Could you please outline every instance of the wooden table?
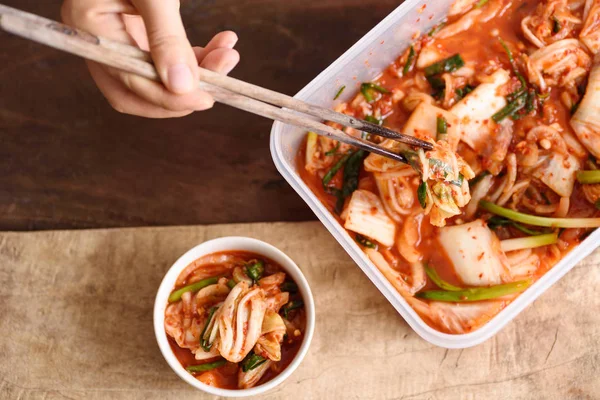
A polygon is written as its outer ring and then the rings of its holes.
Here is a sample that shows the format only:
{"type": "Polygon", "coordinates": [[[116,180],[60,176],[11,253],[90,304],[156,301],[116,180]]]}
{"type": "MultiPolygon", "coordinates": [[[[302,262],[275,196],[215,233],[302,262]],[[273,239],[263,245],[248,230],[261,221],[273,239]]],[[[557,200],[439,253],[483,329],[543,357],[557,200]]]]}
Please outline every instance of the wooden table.
{"type": "MultiPolygon", "coordinates": [[[[80,59],[0,32],[0,230],[26,230],[263,221],[293,221],[313,219],[314,215],[277,172],[271,160],[268,144],[271,121],[217,104],[213,110],[176,120],[148,120],[119,114],[110,108],[93,83],[80,59]]],[[[181,10],[191,42],[202,46],[216,32],[227,29],[235,30],[241,38],[238,46],[243,60],[233,76],[285,93],[294,94],[334,60],[402,1],[394,0],[183,0],[181,10]]],[[[2,0],[4,4],[59,20],[60,0],[2,0]]]]}
{"type": "Polygon", "coordinates": [[[277,246],[297,263],[308,280],[315,299],[316,321],[314,337],[306,358],[284,384],[258,398],[266,400],[306,399],[441,400],[591,400],[600,398],[600,298],[597,293],[600,282],[600,251],[594,252],[487,342],[473,348],[450,350],[434,346],[419,338],[318,221],[299,223],[251,224],[45,232],[0,233],[0,399],[41,400],[198,400],[211,399],[180,380],[162,358],[154,337],[152,313],[157,287],[171,264],[190,247],[212,238],[231,235],[256,237],[277,246]]]}

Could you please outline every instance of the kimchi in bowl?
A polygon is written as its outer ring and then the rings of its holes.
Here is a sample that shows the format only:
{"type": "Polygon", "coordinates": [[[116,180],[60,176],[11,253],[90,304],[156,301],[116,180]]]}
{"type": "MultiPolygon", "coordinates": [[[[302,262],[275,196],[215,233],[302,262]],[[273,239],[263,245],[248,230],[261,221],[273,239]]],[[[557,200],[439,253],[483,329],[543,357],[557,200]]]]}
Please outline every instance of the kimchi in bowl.
{"type": "Polygon", "coordinates": [[[154,328],[159,347],[166,361],[179,377],[197,389],[217,396],[242,397],[263,393],[282,383],[299,365],[306,354],[313,336],[315,320],[313,297],[307,282],[299,267],[285,254],[271,245],[255,239],[242,237],[224,237],[205,242],[191,249],[178,259],[168,271],[159,288],[154,305],[154,328]]]}

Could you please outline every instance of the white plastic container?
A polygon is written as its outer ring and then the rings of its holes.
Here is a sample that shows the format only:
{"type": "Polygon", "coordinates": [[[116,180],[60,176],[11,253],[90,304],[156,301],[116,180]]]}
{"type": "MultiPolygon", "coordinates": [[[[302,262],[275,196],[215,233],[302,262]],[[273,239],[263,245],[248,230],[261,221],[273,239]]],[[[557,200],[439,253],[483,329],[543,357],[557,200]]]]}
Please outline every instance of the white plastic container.
{"type": "MultiPolygon", "coordinates": [[[[600,229],[594,232],[547,273],[501,312],[481,328],[468,334],[454,335],[441,333],[428,326],[369,260],[356,243],[304,183],[298,173],[296,160],[298,149],[303,143],[306,133],[302,129],[276,122],[273,126],[271,134],[271,152],[276,168],[311,208],[325,226],[417,334],[434,345],[449,348],[464,348],[474,346],[489,339],[600,244],[600,229]]],[[[373,80],[409,46],[416,31],[428,32],[431,27],[444,18],[453,0],[407,0],[394,11],[295,96],[299,99],[326,107],[332,107],[339,102],[348,100],[356,94],[361,82],[373,80]],[[343,95],[335,102],[333,98],[342,85],[347,85],[343,95]]]]}

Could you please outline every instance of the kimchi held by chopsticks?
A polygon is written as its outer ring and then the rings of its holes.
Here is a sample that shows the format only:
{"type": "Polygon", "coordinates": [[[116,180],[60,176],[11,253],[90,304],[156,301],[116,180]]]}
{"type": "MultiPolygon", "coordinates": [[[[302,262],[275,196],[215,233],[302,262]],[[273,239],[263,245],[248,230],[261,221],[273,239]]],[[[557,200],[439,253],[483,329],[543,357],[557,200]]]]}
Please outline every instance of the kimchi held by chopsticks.
{"type": "Polygon", "coordinates": [[[532,2],[521,0],[457,0],[451,7],[447,17],[428,32],[418,32],[399,58],[375,81],[363,83],[351,101],[337,105],[337,111],[384,125],[435,144],[433,150],[423,152],[386,139],[381,145],[404,155],[409,165],[390,160],[311,133],[297,159],[303,178],[395,288],[431,327],[450,334],[468,333],[484,325],[600,225],[600,166],[596,160],[600,153],[600,47],[600,0],[561,0],[532,2]]]}
{"type": "Polygon", "coordinates": [[[287,367],[299,350],[305,330],[306,319],[304,304],[297,285],[278,264],[257,254],[238,251],[230,251],[207,255],[193,262],[182,271],[169,298],[165,314],[165,330],[169,338],[171,348],[183,367],[205,384],[225,389],[247,389],[271,380],[287,367]]]}

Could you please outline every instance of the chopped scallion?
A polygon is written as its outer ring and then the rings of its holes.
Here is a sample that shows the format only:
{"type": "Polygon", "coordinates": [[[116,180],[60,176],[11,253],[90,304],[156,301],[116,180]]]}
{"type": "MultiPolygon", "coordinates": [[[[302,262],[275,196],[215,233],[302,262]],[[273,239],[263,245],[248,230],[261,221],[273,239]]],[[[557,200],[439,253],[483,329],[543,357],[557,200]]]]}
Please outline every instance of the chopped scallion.
{"type": "Polygon", "coordinates": [[[361,92],[365,98],[366,101],[370,103],[374,101],[374,99],[371,93],[371,91],[376,91],[383,94],[387,94],[391,93],[385,88],[377,84],[370,82],[366,82],[368,83],[363,83],[361,86],[361,92]]]}
{"type": "Polygon", "coordinates": [[[499,111],[492,116],[492,118],[497,124],[506,118],[514,116],[517,112],[526,107],[528,94],[527,92],[520,94],[515,100],[511,101],[504,107],[499,111]]]}
{"type": "Polygon", "coordinates": [[[539,226],[557,228],[596,228],[600,227],[600,218],[557,218],[541,217],[533,215],[521,213],[513,210],[502,207],[485,200],[481,200],[479,204],[481,208],[487,211],[514,221],[535,226],[539,226]]]}
{"type": "Polygon", "coordinates": [[[358,187],[358,182],[362,161],[365,155],[365,150],[356,150],[348,159],[344,168],[342,188],[339,194],[336,206],[336,212],[341,213],[345,198],[349,197],[358,187]]]}
{"type": "Polygon", "coordinates": [[[182,295],[187,292],[196,292],[205,287],[210,285],[217,284],[219,277],[210,277],[212,278],[207,278],[194,283],[179,289],[171,293],[168,300],[170,302],[174,302],[180,300],[182,295]]]}
{"type": "Polygon", "coordinates": [[[447,137],[447,127],[448,129],[447,120],[442,116],[438,116],[436,121],[437,129],[437,135],[436,139],[439,140],[445,140],[447,137]]]}
{"type": "Polygon", "coordinates": [[[521,84],[521,89],[524,90],[527,88],[527,83],[522,75],[519,71],[515,62],[512,52],[504,40],[500,37],[497,38],[507,54],[510,63],[512,68],[515,75],[519,80],[521,84]]]}
{"type": "Polygon", "coordinates": [[[355,235],[355,240],[361,245],[365,247],[374,249],[377,248],[377,245],[372,241],[366,237],[362,235],[358,234],[355,235]]]}
{"type": "Polygon", "coordinates": [[[341,143],[339,141],[334,148],[326,152],[325,151],[325,156],[332,156],[336,154],[340,147],[341,143]]]}
{"type": "Polygon", "coordinates": [[[215,313],[218,309],[218,307],[212,307],[209,312],[209,315],[200,337],[200,344],[205,352],[209,352],[213,344],[210,340],[211,333],[216,322],[214,316],[215,318],[215,313]]]}
{"type": "Polygon", "coordinates": [[[428,32],[428,36],[431,37],[433,36],[441,30],[446,24],[446,22],[445,21],[436,25],[428,32]]]}
{"type": "Polygon", "coordinates": [[[301,308],[305,306],[302,300],[292,300],[282,307],[283,314],[286,319],[288,319],[289,313],[290,312],[301,308]]]}
{"type": "Polygon", "coordinates": [[[469,181],[469,185],[471,189],[485,177],[492,174],[488,171],[486,170],[477,175],[476,177],[469,181]]]}
{"type": "Polygon", "coordinates": [[[369,116],[365,116],[364,120],[371,123],[378,125],[382,125],[383,121],[382,119],[379,119],[371,115],[367,115],[369,116]]]}
{"type": "Polygon", "coordinates": [[[494,216],[487,221],[487,223],[489,228],[493,230],[501,226],[512,226],[518,230],[526,234],[531,236],[535,236],[542,235],[548,233],[543,231],[542,232],[533,230],[521,224],[511,220],[498,216],[494,216]]]}
{"type": "Polygon", "coordinates": [[[346,87],[344,84],[338,91],[335,96],[333,100],[337,100],[342,94],[344,91],[346,87]]]}
{"type": "Polygon", "coordinates": [[[403,68],[403,76],[406,76],[410,71],[412,67],[416,53],[415,54],[414,46],[411,45],[410,47],[408,56],[405,64],[403,68]]]}
{"type": "Polygon", "coordinates": [[[457,99],[457,100],[461,100],[463,98],[468,94],[474,90],[474,86],[470,85],[463,86],[465,87],[455,89],[455,92],[458,98],[457,99]]]}
{"type": "Polygon", "coordinates": [[[536,94],[539,100],[543,102],[543,101],[547,100],[550,96],[550,92],[545,93],[541,93],[537,92],[536,94]]]}
{"type": "Polygon", "coordinates": [[[419,298],[438,301],[453,302],[466,302],[492,299],[508,295],[522,292],[528,288],[532,283],[532,280],[528,279],[526,280],[520,281],[488,287],[482,287],[465,289],[458,291],[428,291],[417,293],[415,296],[419,298]]]}
{"type": "Polygon", "coordinates": [[[439,74],[446,72],[452,72],[464,66],[464,61],[460,55],[461,54],[456,54],[448,58],[435,63],[429,66],[424,69],[425,74],[427,77],[439,74]]]}
{"type": "Polygon", "coordinates": [[[554,244],[558,241],[558,237],[556,233],[550,233],[541,235],[524,237],[518,238],[507,239],[500,242],[502,251],[506,252],[518,250],[534,248],[549,245],[554,244]]]}
{"type": "Polygon", "coordinates": [[[244,359],[242,362],[242,370],[243,372],[247,372],[252,370],[265,363],[268,360],[261,356],[254,353],[255,352],[250,352],[244,359]]]}
{"type": "Polygon", "coordinates": [[[246,272],[247,276],[253,280],[255,282],[256,282],[261,279],[262,276],[264,272],[264,261],[260,260],[254,260],[246,265],[246,272]]]}
{"type": "Polygon", "coordinates": [[[553,33],[555,34],[559,32],[562,28],[561,24],[559,20],[556,16],[553,16],[553,33]]]}
{"type": "Polygon", "coordinates": [[[547,234],[547,232],[542,231],[542,232],[530,229],[523,225],[519,223],[512,221],[512,226],[518,230],[528,235],[533,236],[537,236],[547,234]]]}
{"type": "Polygon", "coordinates": [[[433,90],[432,96],[438,99],[445,95],[445,90],[446,84],[444,80],[442,79],[440,75],[434,75],[427,77],[427,79],[431,86],[433,90]]]}
{"type": "Polygon", "coordinates": [[[418,200],[422,208],[425,209],[427,205],[427,183],[423,181],[419,185],[417,192],[418,196],[418,200]]]}
{"type": "Polygon", "coordinates": [[[298,292],[298,287],[296,283],[292,281],[284,281],[280,286],[280,290],[283,292],[295,293],[298,292]]]}
{"type": "Polygon", "coordinates": [[[202,372],[208,371],[222,366],[226,364],[227,360],[223,359],[212,362],[198,365],[194,365],[186,367],[186,370],[191,373],[202,372]]]}
{"type": "Polygon", "coordinates": [[[324,187],[327,187],[329,183],[337,173],[344,165],[348,160],[351,155],[354,153],[350,152],[349,152],[343,156],[327,173],[322,179],[322,183],[324,187]]]}
{"type": "Polygon", "coordinates": [[[595,184],[600,183],[600,170],[589,170],[587,171],[578,171],[576,174],[576,178],[579,183],[584,184],[595,184]]]}
{"type": "Polygon", "coordinates": [[[427,275],[432,281],[435,285],[444,290],[451,291],[459,291],[464,289],[451,284],[441,279],[437,273],[435,269],[432,268],[425,262],[424,267],[427,275]]]}

